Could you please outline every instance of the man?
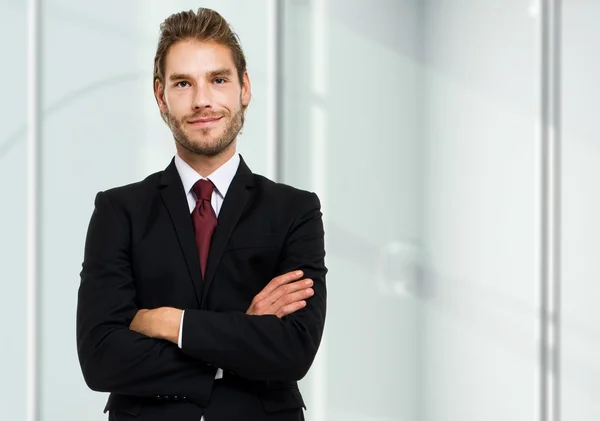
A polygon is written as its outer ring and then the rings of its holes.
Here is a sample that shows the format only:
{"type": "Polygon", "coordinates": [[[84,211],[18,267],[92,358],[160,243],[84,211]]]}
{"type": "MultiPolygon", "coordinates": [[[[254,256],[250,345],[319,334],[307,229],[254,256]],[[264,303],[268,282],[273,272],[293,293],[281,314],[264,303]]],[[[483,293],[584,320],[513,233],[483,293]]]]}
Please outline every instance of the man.
{"type": "Polygon", "coordinates": [[[273,182],[252,173],[236,150],[236,141],[252,94],[245,59],[237,38],[223,17],[209,9],[174,14],[163,22],[154,65],[154,92],[162,116],[174,135],[177,154],[166,169],[137,183],[98,193],[88,231],[78,299],[77,320],[78,355],[85,380],[91,389],[111,393],[106,406],[110,419],[221,421],[226,420],[302,420],[304,404],[296,382],[305,376],[317,352],[323,332],[326,308],[324,235],[319,201],[316,195],[273,182]]]}

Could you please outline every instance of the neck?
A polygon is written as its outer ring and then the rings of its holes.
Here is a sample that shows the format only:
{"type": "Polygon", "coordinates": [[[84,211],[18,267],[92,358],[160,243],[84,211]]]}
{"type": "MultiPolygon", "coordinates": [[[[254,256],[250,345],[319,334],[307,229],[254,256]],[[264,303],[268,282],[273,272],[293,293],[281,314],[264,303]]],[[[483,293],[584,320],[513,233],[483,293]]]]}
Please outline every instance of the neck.
{"type": "Polygon", "coordinates": [[[236,152],[236,141],[234,140],[227,148],[217,155],[209,156],[196,154],[182,147],[178,144],[176,144],[177,154],[202,177],[207,177],[233,157],[236,152]]]}

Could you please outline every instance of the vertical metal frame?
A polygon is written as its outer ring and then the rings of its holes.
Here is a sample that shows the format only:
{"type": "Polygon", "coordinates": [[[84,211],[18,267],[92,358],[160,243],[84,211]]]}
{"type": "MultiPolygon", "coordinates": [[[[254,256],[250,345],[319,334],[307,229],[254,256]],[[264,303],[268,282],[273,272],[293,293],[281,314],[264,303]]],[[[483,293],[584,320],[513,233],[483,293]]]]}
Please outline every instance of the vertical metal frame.
{"type": "Polygon", "coordinates": [[[39,411],[39,383],[38,326],[39,252],[39,239],[40,179],[39,175],[40,163],[40,64],[41,53],[40,44],[41,21],[40,16],[41,0],[28,0],[27,7],[27,174],[27,194],[26,287],[26,303],[27,353],[26,360],[27,364],[26,395],[26,421],[34,421],[38,419],[39,411]]]}
{"type": "Polygon", "coordinates": [[[540,421],[560,421],[561,415],[560,363],[561,303],[561,146],[560,98],[561,54],[560,48],[561,30],[561,0],[541,0],[541,93],[540,168],[541,172],[540,199],[540,346],[540,421]]]}
{"type": "MultiPolygon", "coordinates": [[[[313,99],[310,105],[310,138],[311,162],[310,167],[312,188],[319,196],[325,227],[327,230],[328,208],[327,179],[328,155],[327,138],[329,119],[327,105],[328,93],[329,53],[329,0],[311,0],[309,24],[310,32],[309,38],[311,67],[310,72],[310,89],[313,99]]],[[[328,380],[327,376],[328,342],[327,335],[324,334],[317,356],[312,366],[310,375],[311,387],[311,419],[315,421],[328,421],[328,380]]],[[[327,236],[324,243],[327,250],[327,236]]]]}
{"type": "MultiPolygon", "coordinates": [[[[268,41],[269,48],[268,59],[268,98],[269,108],[268,135],[269,139],[268,160],[269,176],[276,181],[284,181],[285,158],[283,137],[285,120],[284,103],[284,88],[283,77],[286,57],[284,53],[285,21],[285,0],[270,0],[268,4],[268,19],[270,23],[268,41]]],[[[325,46],[326,36],[325,32],[327,12],[326,1],[316,0],[310,2],[311,10],[311,33],[310,37],[311,49],[314,53],[312,57],[311,91],[315,97],[323,98],[326,94],[325,79],[327,51],[325,46]]],[[[326,146],[325,142],[326,122],[326,114],[321,104],[312,104],[310,119],[312,128],[311,133],[311,183],[314,191],[320,193],[321,209],[326,217],[326,146]]],[[[327,344],[326,338],[323,338],[318,355],[312,367],[307,380],[310,384],[311,392],[311,419],[318,421],[325,421],[327,405],[326,388],[327,382],[325,366],[326,362],[327,344]]]]}
{"type": "Polygon", "coordinates": [[[273,180],[278,182],[282,180],[282,170],[283,160],[282,151],[283,121],[282,80],[284,57],[283,59],[284,13],[284,1],[280,0],[269,0],[267,9],[269,26],[268,29],[268,44],[267,65],[268,69],[267,94],[268,98],[267,129],[268,130],[267,139],[268,144],[267,151],[267,176],[273,180]]]}

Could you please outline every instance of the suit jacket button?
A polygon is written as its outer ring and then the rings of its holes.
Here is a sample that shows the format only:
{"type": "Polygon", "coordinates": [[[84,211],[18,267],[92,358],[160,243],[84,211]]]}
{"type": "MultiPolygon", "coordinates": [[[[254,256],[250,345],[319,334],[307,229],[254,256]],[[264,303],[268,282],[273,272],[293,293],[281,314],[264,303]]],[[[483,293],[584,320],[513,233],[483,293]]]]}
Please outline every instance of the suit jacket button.
{"type": "Polygon", "coordinates": [[[173,398],[176,402],[177,400],[178,402],[179,398],[178,396],[174,396],[173,398]]]}
{"type": "Polygon", "coordinates": [[[162,398],[159,394],[158,396],[157,394],[156,399],[161,400],[162,398]]]}

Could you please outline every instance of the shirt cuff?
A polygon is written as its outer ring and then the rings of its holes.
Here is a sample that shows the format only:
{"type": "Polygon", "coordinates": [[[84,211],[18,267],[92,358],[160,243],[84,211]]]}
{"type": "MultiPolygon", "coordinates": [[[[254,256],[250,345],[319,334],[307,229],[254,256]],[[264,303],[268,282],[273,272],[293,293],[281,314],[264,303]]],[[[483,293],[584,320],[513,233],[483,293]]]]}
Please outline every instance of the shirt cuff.
{"type": "Polygon", "coordinates": [[[182,346],[182,335],[183,325],[185,310],[182,311],[180,326],[178,340],[178,346],[181,350],[182,346]]]}
{"type": "MultiPolygon", "coordinates": [[[[178,346],[181,350],[182,346],[182,337],[183,323],[185,311],[184,309],[182,312],[178,341],[178,346]]],[[[218,368],[215,377],[215,379],[219,379],[223,378],[223,370],[220,368],[218,368]]]]}

